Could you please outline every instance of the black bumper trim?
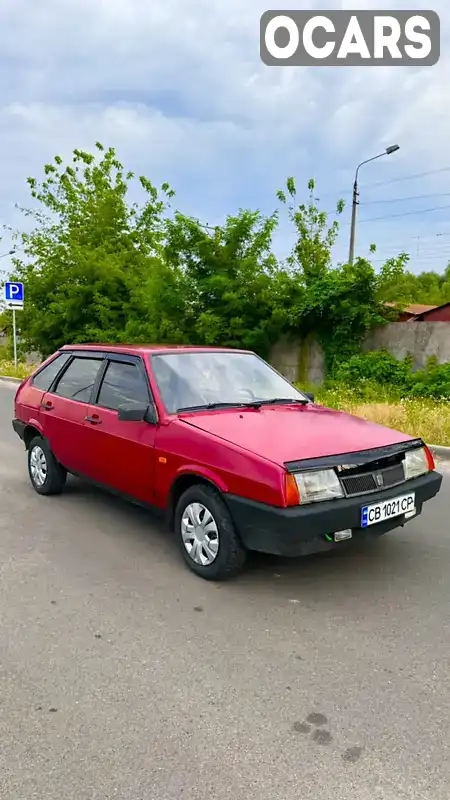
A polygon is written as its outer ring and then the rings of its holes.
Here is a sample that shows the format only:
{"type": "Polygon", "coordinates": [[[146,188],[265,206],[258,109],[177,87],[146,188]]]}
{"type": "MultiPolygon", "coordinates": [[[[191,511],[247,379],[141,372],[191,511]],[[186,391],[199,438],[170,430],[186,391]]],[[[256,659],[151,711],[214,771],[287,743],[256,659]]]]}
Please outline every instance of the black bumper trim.
{"type": "Polygon", "coordinates": [[[408,521],[402,516],[365,528],[361,528],[361,510],[364,506],[387,500],[412,492],[416,494],[416,514],[412,519],[421,514],[423,503],[434,497],[440,490],[443,476],[435,471],[416,479],[408,481],[398,486],[364,496],[343,498],[338,500],[288,508],[274,507],[226,494],[224,497],[243,543],[248,549],[280,556],[294,557],[332,549],[338,545],[325,539],[325,535],[331,535],[338,531],[352,529],[354,540],[371,539],[404,525],[408,521]]]}
{"type": "Polygon", "coordinates": [[[20,420],[16,419],[12,420],[12,425],[15,432],[19,437],[23,442],[25,437],[24,435],[25,433],[26,424],[20,420]]]}

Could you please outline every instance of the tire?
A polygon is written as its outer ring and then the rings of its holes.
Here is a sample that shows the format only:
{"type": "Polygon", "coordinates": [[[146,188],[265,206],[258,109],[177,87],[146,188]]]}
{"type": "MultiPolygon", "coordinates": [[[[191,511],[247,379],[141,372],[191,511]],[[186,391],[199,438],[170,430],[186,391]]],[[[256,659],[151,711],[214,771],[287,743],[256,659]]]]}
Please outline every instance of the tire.
{"type": "Polygon", "coordinates": [[[188,567],[197,575],[205,580],[224,581],[237,576],[244,568],[247,553],[241,542],[228,510],[218,490],[202,484],[197,484],[186,490],[177,503],[174,519],[174,527],[182,555],[188,567]],[[206,534],[208,538],[199,545],[197,540],[193,545],[193,537],[189,538],[189,534],[195,518],[200,522],[199,531],[200,538],[206,534]],[[206,532],[202,529],[206,525],[206,532]]]}
{"type": "Polygon", "coordinates": [[[36,436],[31,440],[28,450],[28,470],[31,483],[36,492],[41,495],[56,495],[61,493],[66,482],[67,474],[65,470],[58,462],[52,452],[46,440],[40,436],[36,436]]]}

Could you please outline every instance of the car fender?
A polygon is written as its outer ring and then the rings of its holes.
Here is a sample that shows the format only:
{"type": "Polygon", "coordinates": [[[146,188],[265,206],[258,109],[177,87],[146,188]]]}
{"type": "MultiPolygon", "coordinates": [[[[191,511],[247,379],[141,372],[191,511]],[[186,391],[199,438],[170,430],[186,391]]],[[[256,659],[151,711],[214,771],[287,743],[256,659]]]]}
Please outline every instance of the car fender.
{"type": "Polygon", "coordinates": [[[167,496],[164,503],[165,509],[166,523],[169,529],[172,529],[176,504],[177,488],[179,481],[188,478],[196,477],[209,483],[222,493],[226,494],[228,489],[224,481],[213,471],[205,467],[195,464],[185,464],[177,470],[174,476],[167,496]]]}
{"type": "Polygon", "coordinates": [[[173,487],[181,477],[189,475],[194,475],[204,479],[214,485],[217,489],[223,493],[228,493],[228,488],[224,480],[213,471],[201,465],[195,464],[185,464],[179,468],[175,474],[172,486],[173,487]]]}
{"type": "Polygon", "coordinates": [[[40,421],[33,417],[29,418],[26,422],[25,421],[26,427],[32,427],[39,431],[39,432],[45,439],[44,435],[44,432],[43,427],[40,421]]]}

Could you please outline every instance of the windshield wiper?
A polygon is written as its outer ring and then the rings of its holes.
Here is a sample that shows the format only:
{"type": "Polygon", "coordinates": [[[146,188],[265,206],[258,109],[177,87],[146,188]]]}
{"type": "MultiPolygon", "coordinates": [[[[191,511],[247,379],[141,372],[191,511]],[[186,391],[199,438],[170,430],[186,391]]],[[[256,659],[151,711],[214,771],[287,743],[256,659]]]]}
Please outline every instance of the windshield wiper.
{"type": "Polygon", "coordinates": [[[310,402],[306,399],[300,398],[274,398],[270,399],[256,401],[253,405],[257,405],[259,406],[264,405],[287,404],[297,404],[304,405],[310,402]]]}
{"type": "Polygon", "coordinates": [[[240,408],[249,407],[255,405],[252,403],[245,403],[238,401],[234,402],[214,402],[206,404],[184,407],[177,408],[177,413],[192,411],[212,410],[219,409],[230,408],[234,408],[238,407],[240,408]]]}
{"type": "Polygon", "coordinates": [[[309,403],[308,399],[298,398],[272,398],[270,399],[249,401],[245,402],[238,401],[234,402],[214,402],[200,405],[177,408],[177,413],[197,411],[223,409],[230,408],[252,408],[257,409],[264,405],[289,404],[296,404],[305,405],[309,403]]]}

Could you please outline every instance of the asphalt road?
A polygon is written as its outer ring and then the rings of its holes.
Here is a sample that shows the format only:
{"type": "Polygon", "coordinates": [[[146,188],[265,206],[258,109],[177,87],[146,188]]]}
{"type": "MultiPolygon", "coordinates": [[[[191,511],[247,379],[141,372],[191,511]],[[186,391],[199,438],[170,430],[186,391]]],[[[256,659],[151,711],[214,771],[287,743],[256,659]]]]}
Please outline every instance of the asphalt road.
{"type": "Polygon", "coordinates": [[[1,800],[226,800],[407,800],[448,800],[450,793],[450,575],[449,482],[420,518],[381,540],[374,547],[292,562],[259,556],[241,579],[226,585],[207,584],[186,571],[170,539],[148,514],[72,480],[61,498],[39,498],[28,483],[24,450],[11,429],[13,388],[2,384],[0,391],[0,793],[1,800]]]}

